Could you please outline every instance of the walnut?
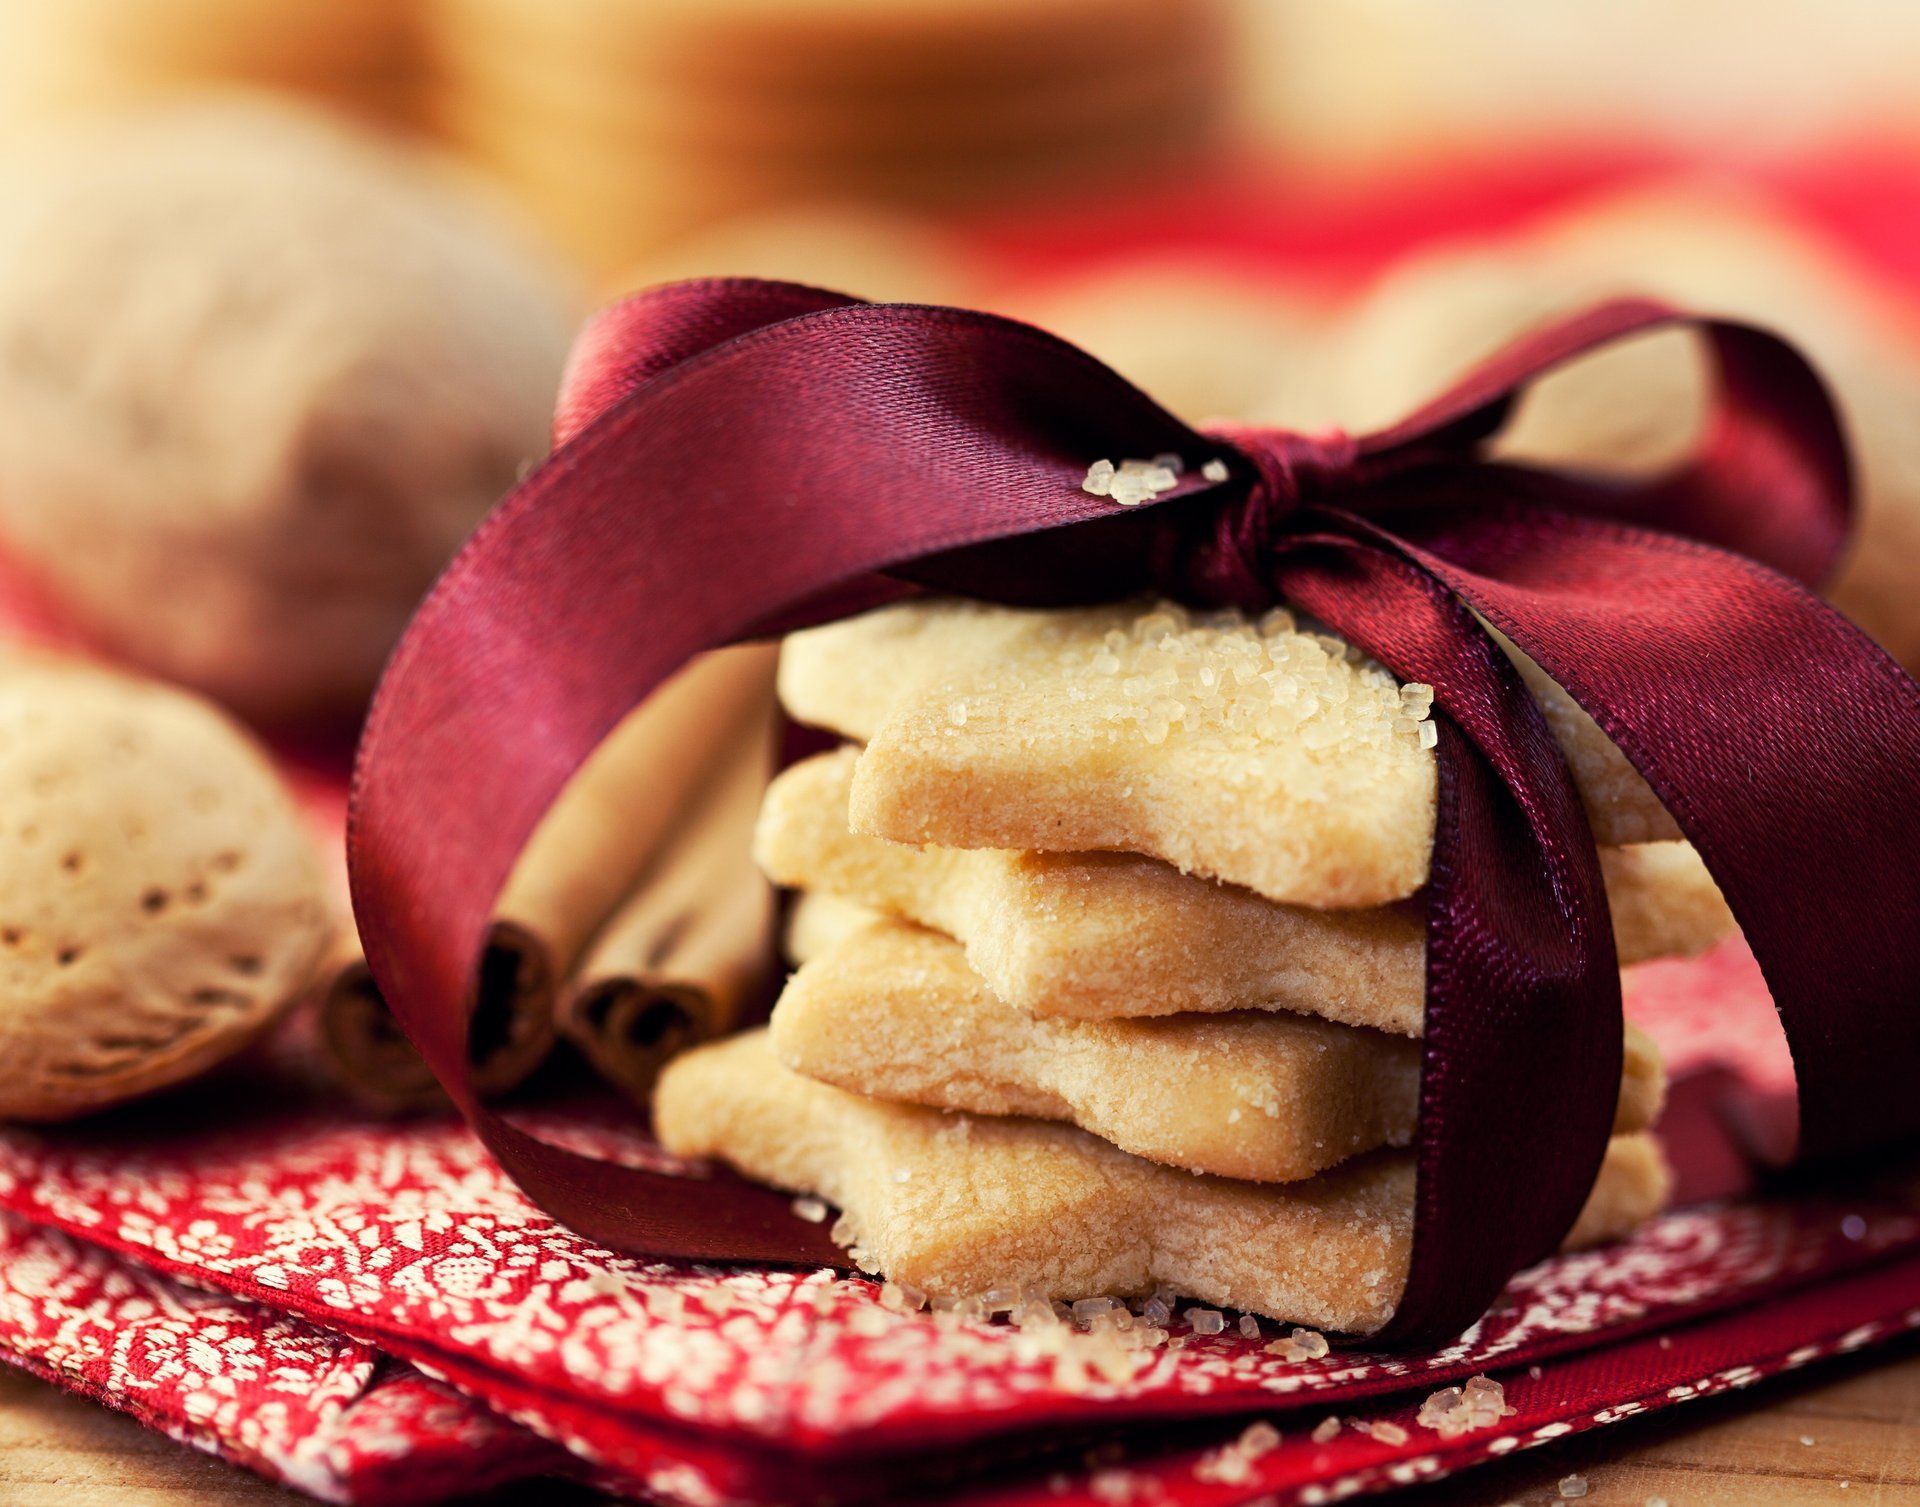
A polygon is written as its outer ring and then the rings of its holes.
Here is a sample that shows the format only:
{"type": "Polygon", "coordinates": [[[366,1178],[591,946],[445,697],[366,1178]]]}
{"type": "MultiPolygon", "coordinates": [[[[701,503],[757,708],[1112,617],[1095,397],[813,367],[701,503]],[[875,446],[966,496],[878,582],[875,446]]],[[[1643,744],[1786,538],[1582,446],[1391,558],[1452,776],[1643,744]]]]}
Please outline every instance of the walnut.
{"type": "Polygon", "coordinates": [[[92,1111],[195,1075],[254,1039],[310,981],[332,928],[317,855],[289,795],[256,746],[228,718],[195,696],[107,671],[49,658],[0,659],[0,1050],[0,1118],[57,1120],[92,1111]]]}
{"type": "Polygon", "coordinates": [[[479,192],[438,159],[288,105],[219,96],[37,134],[31,151],[0,166],[0,546],[70,620],[103,648],[259,717],[292,718],[358,709],[415,602],[475,522],[541,451],[574,315],[560,281],[479,192]]]}

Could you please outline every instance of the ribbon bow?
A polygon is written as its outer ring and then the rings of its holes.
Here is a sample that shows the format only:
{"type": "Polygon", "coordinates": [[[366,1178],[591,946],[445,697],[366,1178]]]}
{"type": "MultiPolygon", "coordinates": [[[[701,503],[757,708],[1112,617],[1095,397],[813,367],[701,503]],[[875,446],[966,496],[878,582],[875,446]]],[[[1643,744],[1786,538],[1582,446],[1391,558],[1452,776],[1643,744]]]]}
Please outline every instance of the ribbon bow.
{"type": "Polygon", "coordinates": [[[1920,688],[1863,635],[1808,593],[1838,554],[1850,505],[1847,457],[1831,404],[1805,361],[1772,335],[1639,302],[1609,304],[1520,342],[1396,428],[1316,442],[1268,430],[1193,431],[1087,354],[1028,326],[969,311],[864,302],[757,280],[670,285],[614,307],[582,334],[559,407],[556,451],[487,519],[420,609],[387,670],[358,754],[348,843],[354,899],[370,965],[398,1017],[485,1142],[537,1203],[593,1240],[656,1257],[845,1263],[839,1250],[777,1195],[724,1175],[701,1182],[580,1157],[525,1134],[478,1103],[465,1053],[472,981],[492,903],[523,841],[573,770],[624,714],[699,649],[824,620],[924,587],[1025,604],[1069,604],[1159,590],[1198,604],[1256,607],[1288,598],[1436,697],[1440,805],[1429,881],[1427,997],[1413,1253],[1408,1285],[1383,1340],[1436,1342],[1473,1322],[1515,1270],[1551,1251],[1574,1220],[1606,1146],[1621,1066],[1620,990],[1596,852],[1568,767],[1489,624],[1563,685],[1646,777],[1705,860],[1762,964],[1796,1058],[1803,1157],[1835,1155],[1920,1132],[1920,1008],[1920,688]],[[1673,324],[1698,329],[1719,366],[1713,407],[1699,455],[1670,476],[1632,485],[1497,462],[1482,453],[1529,380],[1600,345],[1673,324]],[[1125,509],[1080,489],[1091,460],[1178,451],[1193,468],[1151,503],[1125,509]],[[1198,474],[1207,457],[1226,462],[1224,481],[1198,474]]]}

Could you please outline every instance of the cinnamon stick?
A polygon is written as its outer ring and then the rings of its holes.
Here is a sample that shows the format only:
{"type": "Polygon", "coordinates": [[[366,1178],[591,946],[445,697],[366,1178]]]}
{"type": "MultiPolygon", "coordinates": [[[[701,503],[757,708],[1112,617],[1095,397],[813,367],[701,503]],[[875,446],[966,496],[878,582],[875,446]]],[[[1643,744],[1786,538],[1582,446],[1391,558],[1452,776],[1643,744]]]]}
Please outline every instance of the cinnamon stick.
{"type": "Polygon", "coordinates": [[[751,832],[772,766],[774,710],[769,702],[763,717],[718,760],[714,779],[689,806],[644,878],[589,948],[561,1000],[557,1027],[609,1082],[644,1104],[661,1067],[683,1047],[729,1029],[768,976],[774,909],[772,888],[750,860],[751,832]]]}
{"type": "MultiPolygon", "coordinates": [[[[432,1073],[394,1017],[358,948],[357,937],[341,950],[318,1001],[319,1043],[332,1076],[370,1107],[392,1112],[405,1112],[437,1106],[444,1097],[432,1073]]],[[[539,1003],[551,994],[550,963],[538,940],[511,921],[495,921],[483,960],[469,1045],[476,1083],[483,1096],[505,1092],[526,1079],[548,1056],[555,1040],[550,1013],[539,1003]]]]}
{"type": "MultiPolygon", "coordinates": [[[[715,750],[730,750],[770,724],[776,645],[744,645],[710,653],[691,663],[620,724],[577,774],[531,837],[500,897],[478,980],[471,1043],[475,1073],[483,1093],[502,1093],[524,1080],[548,1056],[555,1038],[556,1003],[589,942],[635,889],[715,772],[715,750]]],[[[319,995],[320,1039],[334,1073],[344,1085],[380,1108],[409,1109],[439,1101],[438,1087],[382,999],[356,943],[349,938],[319,995]]]]}

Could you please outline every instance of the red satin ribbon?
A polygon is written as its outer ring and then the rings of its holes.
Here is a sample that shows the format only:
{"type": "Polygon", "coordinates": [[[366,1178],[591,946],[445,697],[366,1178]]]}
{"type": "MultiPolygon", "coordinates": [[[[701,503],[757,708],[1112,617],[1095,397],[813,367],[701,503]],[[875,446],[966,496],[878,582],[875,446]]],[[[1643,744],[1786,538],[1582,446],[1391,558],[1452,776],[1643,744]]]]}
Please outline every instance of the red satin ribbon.
{"type": "Polygon", "coordinates": [[[1201,604],[1297,602],[1407,678],[1436,686],[1441,802],[1428,898],[1430,938],[1415,1237],[1409,1286],[1383,1340],[1436,1342],[1477,1319],[1513,1271],[1552,1249],[1573,1220],[1605,1148],[1621,1064],[1618,978],[1595,851],[1570,774],[1537,708],[1474,614],[1496,625],[1569,690],[1654,785],[1719,882],[1765,969],[1797,1060],[1804,1155],[1841,1153],[1920,1133],[1920,1009],[1920,687],[1799,583],[1823,577],[1842,545],[1851,488],[1832,406],[1806,363],[1771,335],[1642,303],[1611,304],[1520,343],[1403,424],[1375,436],[1317,441],[1267,430],[1197,434],[1087,355],[1032,328],[964,310],[874,305],[791,285],[724,280],[668,287],[616,306],[583,334],[558,415],[559,449],[484,524],[423,605],[388,669],[359,750],[348,845],[356,909],[370,965],[401,1020],[462,1111],[526,1192],[561,1220],[614,1248],[663,1257],[844,1263],[844,1255],[779,1196],[723,1175],[701,1183],[600,1163],[528,1137],[478,1103],[465,1050],[470,983],[492,903],[526,837],[574,768],[625,713],[698,649],[835,616],[921,586],[1022,603],[1088,602],[1155,588],[1201,604]],[[1720,373],[1702,453],[1678,474],[1635,485],[1497,463],[1480,453],[1528,381],[1596,346],[1680,322],[1704,333],[1720,373]],[[1079,489],[1090,461],[1169,450],[1187,458],[1187,477],[1151,505],[1125,510],[1079,489]],[[1207,456],[1229,462],[1224,483],[1197,479],[1207,456]]]}

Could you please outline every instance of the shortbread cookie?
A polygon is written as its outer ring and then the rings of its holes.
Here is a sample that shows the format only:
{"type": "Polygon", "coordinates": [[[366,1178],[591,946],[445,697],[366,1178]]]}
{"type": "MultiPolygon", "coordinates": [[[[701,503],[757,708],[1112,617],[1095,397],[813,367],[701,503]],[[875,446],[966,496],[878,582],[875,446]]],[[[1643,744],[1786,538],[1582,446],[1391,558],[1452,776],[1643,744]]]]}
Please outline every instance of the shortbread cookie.
{"type": "Polygon", "coordinates": [[[1031,293],[1004,311],[1037,324],[1096,355],[1172,411],[1194,421],[1250,418],[1255,404],[1273,401],[1275,391],[1323,364],[1316,347],[1328,320],[1325,293],[1309,286],[1291,287],[1270,268],[1234,272],[1213,260],[1149,250],[1100,269],[1083,270],[1063,284],[1031,293]]]}
{"type": "MultiPolygon", "coordinates": [[[[799,966],[814,961],[867,926],[889,924],[888,918],[870,908],[815,891],[798,896],[788,922],[785,941],[788,955],[799,966]]],[[[1625,1035],[1621,1097],[1615,1125],[1649,1125],[1656,1121],[1665,1092],[1665,1070],[1653,1041],[1629,1022],[1625,1035]]]]}
{"type": "MultiPolygon", "coordinates": [[[[782,1067],[762,1030],[693,1051],[667,1067],[655,1097],[655,1125],[663,1144],[676,1154],[720,1157],[762,1182],[824,1198],[842,1208],[858,1264],[936,1295],[967,1296],[998,1288],[1033,1287],[1055,1298],[1142,1295],[1163,1283],[1200,1300],[1328,1330],[1372,1332],[1389,1319],[1405,1283],[1411,1243],[1414,1179],[1411,1153],[1382,1152],[1298,1184],[1266,1185],[1194,1175],[1142,1160],[1072,1127],[1020,1119],[992,1119],[874,1101],[813,1081],[782,1067]]],[[[1658,1210],[1671,1180],[1649,1137],[1616,1138],[1578,1234],[1590,1243],[1618,1236],[1658,1210]]]]}
{"type": "Polygon", "coordinates": [[[1673,1173],[1659,1139],[1649,1131],[1625,1135],[1617,1134],[1610,1139],[1599,1174],[1577,1219],[1561,1243],[1562,1251],[1582,1250],[1621,1238],[1664,1208],[1672,1193],[1673,1173]]]}
{"type": "Polygon", "coordinates": [[[191,1078],[249,1043],[310,983],[332,930],[320,863],[291,798],[253,740],[213,707],[175,689],[74,663],[38,658],[0,660],[0,789],[4,789],[6,863],[0,871],[0,1118],[57,1121],[191,1078]]]}
{"type": "Polygon", "coordinates": [[[812,892],[795,895],[783,931],[783,951],[787,959],[797,966],[814,959],[863,927],[888,918],[869,907],[825,893],[812,892]]]}
{"type": "MultiPolygon", "coordinates": [[[[1144,852],[1190,872],[1243,885],[1273,900],[1324,908],[1376,907],[1410,895],[1425,882],[1434,833],[1436,778],[1429,687],[1405,686],[1331,635],[1307,631],[1282,611],[1252,623],[1240,614],[1194,615],[1166,603],[1033,612],[942,598],[897,605],[790,636],[782,656],[781,697],[795,717],[867,743],[853,786],[851,813],[855,829],[903,842],[1061,852],[1144,852]]],[[[1645,784],[1591,726],[1556,717],[1555,732],[1579,740],[1568,752],[1578,776],[1598,759],[1622,778],[1582,783],[1601,843],[1675,835],[1669,819],[1645,784]]]]}
{"type": "Polygon", "coordinates": [[[1619,964],[1622,968],[1662,958],[1698,956],[1735,932],[1738,924],[1697,850],[1685,841],[1655,841],[1599,849],[1619,964]]]}
{"type": "Polygon", "coordinates": [[[974,303],[972,265],[958,243],[934,221],[876,205],[808,201],[731,218],[695,230],[649,252],[613,282],[623,292],[688,278],[752,276],[853,292],[877,302],[907,301],[964,306],[974,303]]]}
{"type": "MultiPolygon", "coordinates": [[[[775,882],[835,896],[944,932],[965,944],[969,960],[1002,999],[1036,1014],[1098,1017],[1254,1008],[1295,1010],[1408,1035],[1420,1035],[1424,1010],[1425,918],[1411,902],[1361,911],[1323,911],[1269,901],[1243,888],[1183,874],[1169,864],[1133,854],[1015,852],[1001,849],[915,848],[850,831],[848,812],[858,754],[849,746],[785,770],[769,789],[756,832],[756,857],[775,882]]],[[[1694,849],[1682,842],[1600,850],[1622,967],[1659,956],[1702,952],[1733,929],[1733,919],[1694,849]]]]}
{"type": "MultiPolygon", "coordinates": [[[[788,983],[771,1018],[771,1041],[782,1063],[803,1075],[876,1098],[993,1115],[1020,1115],[1072,1123],[1139,1156],[1196,1172],[1266,1182],[1300,1180],[1368,1150],[1411,1143],[1417,1120],[1421,1051],[1415,1040],[1299,1015],[1240,1012],[1108,1020],[1039,1019],[996,998],[953,941],[932,931],[883,920],[855,933],[800,970],[788,983]]],[[[1632,1026],[1615,1132],[1646,1130],[1658,1112],[1664,1075],[1653,1043],[1632,1026]]]]}

